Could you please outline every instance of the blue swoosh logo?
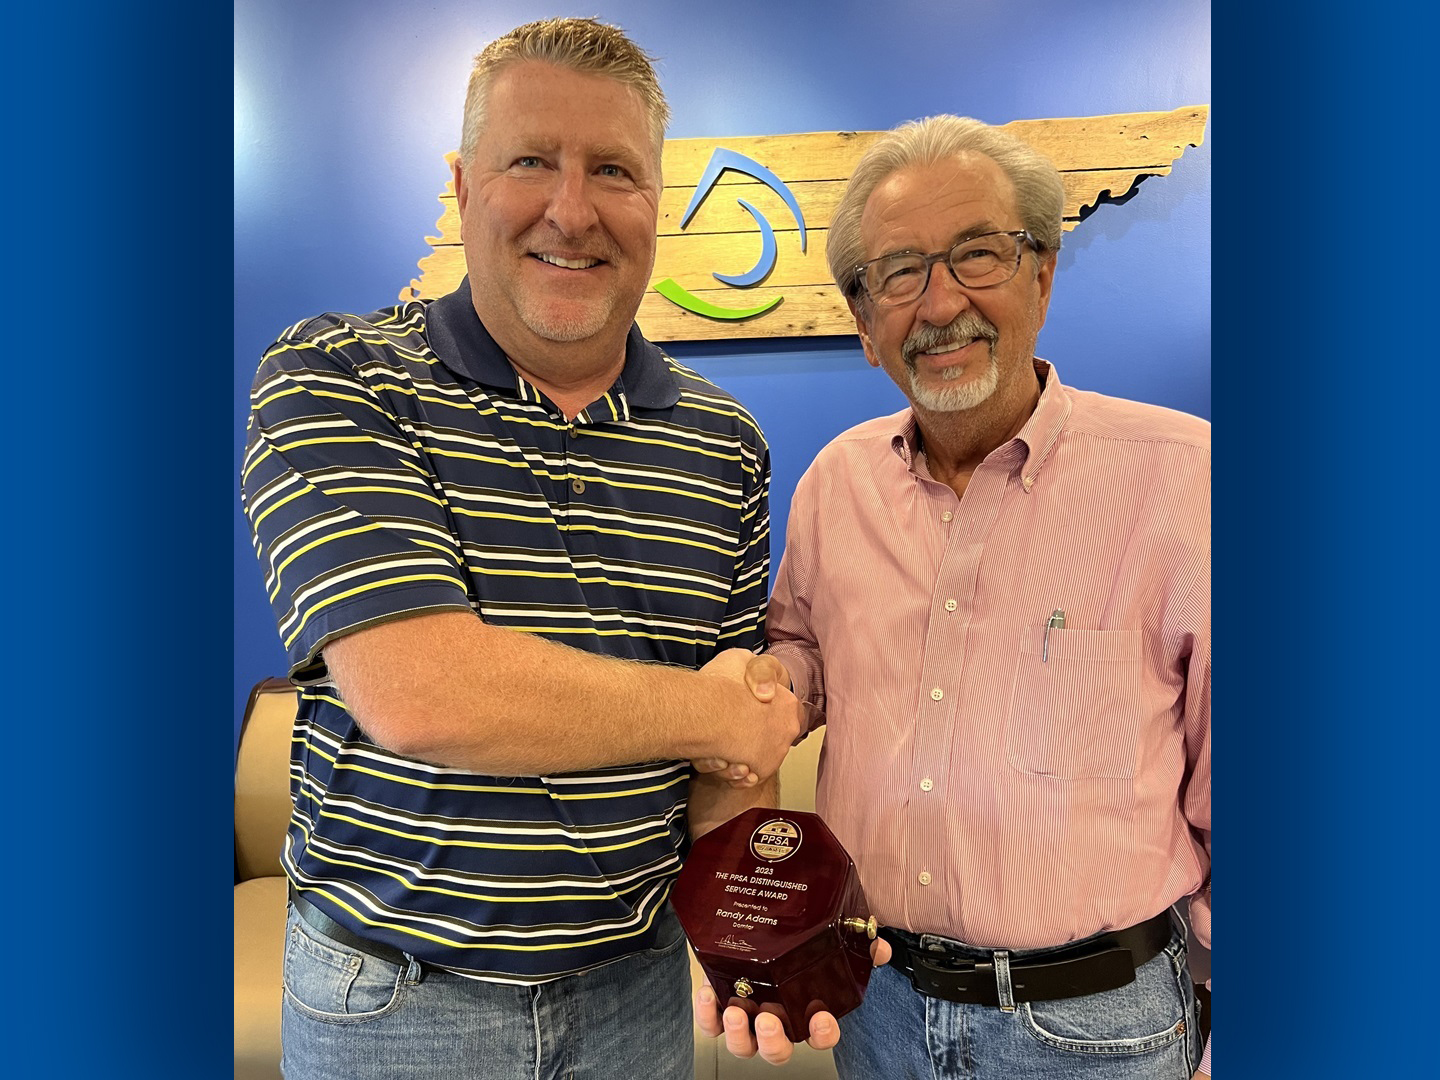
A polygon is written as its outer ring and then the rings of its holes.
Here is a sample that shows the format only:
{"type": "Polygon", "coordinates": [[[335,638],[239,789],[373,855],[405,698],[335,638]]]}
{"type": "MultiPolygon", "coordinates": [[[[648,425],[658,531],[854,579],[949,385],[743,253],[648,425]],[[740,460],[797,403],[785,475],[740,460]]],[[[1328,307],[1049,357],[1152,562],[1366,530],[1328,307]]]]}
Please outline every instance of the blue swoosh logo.
{"type": "MultiPolygon", "coordinates": [[[[749,156],[718,146],[713,152],[680,223],[682,232],[727,169],[739,172],[763,183],[778,195],[790,210],[799,229],[801,252],[806,250],[807,232],[802,211],[789,187],[770,170],[749,156]]],[[[680,307],[708,318],[735,320],[752,317],[774,308],[784,297],[777,297],[765,304],[743,308],[722,307],[701,299],[681,287],[671,278],[654,285],[655,290],[680,307]]],[[[772,270],[778,257],[773,228],[763,214],[745,199],[736,199],[756,222],[761,231],[762,251],[755,265],[746,273],[732,275],[716,272],[712,275],[723,284],[738,288],[747,288],[763,280],[772,270]]]]}

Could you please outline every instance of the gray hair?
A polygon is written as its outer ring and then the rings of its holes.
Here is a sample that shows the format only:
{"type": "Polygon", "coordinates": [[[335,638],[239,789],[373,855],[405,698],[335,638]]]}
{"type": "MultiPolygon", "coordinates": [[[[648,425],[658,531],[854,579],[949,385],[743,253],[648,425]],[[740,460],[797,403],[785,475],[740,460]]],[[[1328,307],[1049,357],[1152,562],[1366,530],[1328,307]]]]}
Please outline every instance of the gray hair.
{"type": "Polygon", "coordinates": [[[857,299],[862,291],[854,268],[866,258],[860,227],[863,211],[874,189],[894,172],[910,166],[932,164],[970,151],[994,160],[1014,186],[1018,212],[1024,226],[1045,252],[1058,251],[1061,241],[1064,192],[1060,175],[1050,160],[1015,135],[972,118],[938,115],[900,125],[880,138],[863,156],[855,169],[832,218],[827,238],[827,258],[832,276],[846,298],[857,299]]]}
{"type": "Polygon", "coordinates": [[[649,117],[655,156],[659,162],[670,114],[650,57],[615,27],[590,18],[554,18],[527,23],[492,41],[476,56],[469,81],[464,113],[460,153],[462,164],[470,164],[485,121],[490,87],[499,73],[512,64],[530,60],[549,63],[581,73],[610,77],[638,91],[649,117]]]}

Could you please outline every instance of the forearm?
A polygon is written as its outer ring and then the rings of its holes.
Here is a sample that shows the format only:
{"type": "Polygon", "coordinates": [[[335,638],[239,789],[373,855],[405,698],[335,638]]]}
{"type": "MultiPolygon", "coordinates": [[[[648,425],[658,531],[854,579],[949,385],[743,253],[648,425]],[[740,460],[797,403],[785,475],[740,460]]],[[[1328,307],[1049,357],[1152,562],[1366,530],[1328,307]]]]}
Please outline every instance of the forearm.
{"type": "Polygon", "coordinates": [[[532,775],[654,760],[731,755],[739,759],[743,741],[734,729],[763,724],[762,708],[739,683],[673,667],[620,660],[562,646],[539,637],[491,626],[469,613],[435,613],[369,627],[325,645],[324,654],[330,673],[355,719],[374,741],[405,756],[489,775],[532,775]]]}

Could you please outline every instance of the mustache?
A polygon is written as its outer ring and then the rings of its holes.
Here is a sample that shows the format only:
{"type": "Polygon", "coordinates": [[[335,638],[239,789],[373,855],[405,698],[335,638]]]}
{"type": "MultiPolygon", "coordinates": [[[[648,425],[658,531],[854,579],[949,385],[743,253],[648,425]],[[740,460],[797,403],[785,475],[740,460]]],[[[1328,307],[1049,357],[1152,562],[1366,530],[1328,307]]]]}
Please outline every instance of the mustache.
{"type": "Polygon", "coordinates": [[[913,368],[915,355],[950,343],[967,342],[973,339],[983,339],[993,346],[998,339],[998,330],[984,317],[973,311],[965,311],[944,327],[924,325],[908,336],[902,345],[901,353],[903,361],[913,368]]]}

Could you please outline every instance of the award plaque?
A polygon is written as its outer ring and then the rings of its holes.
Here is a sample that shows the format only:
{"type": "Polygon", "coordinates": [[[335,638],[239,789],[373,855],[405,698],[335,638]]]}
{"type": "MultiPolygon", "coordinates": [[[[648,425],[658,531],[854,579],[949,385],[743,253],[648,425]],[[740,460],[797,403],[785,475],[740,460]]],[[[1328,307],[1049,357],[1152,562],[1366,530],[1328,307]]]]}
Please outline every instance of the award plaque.
{"type": "Polygon", "coordinates": [[[859,1006],[871,972],[870,941],[877,934],[852,860],[817,814],[753,807],[701,837],[693,846],[672,894],[672,904],[723,1009],[737,1004],[753,1016],[764,1010],[779,1015],[792,1042],[806,1040],[812,1015],[823,1010],[839,1017],[859,1006]]]}

